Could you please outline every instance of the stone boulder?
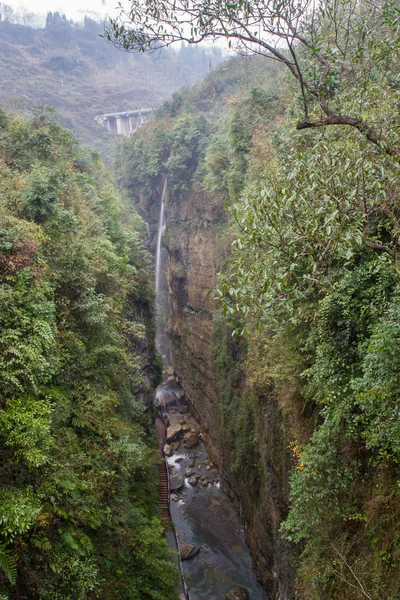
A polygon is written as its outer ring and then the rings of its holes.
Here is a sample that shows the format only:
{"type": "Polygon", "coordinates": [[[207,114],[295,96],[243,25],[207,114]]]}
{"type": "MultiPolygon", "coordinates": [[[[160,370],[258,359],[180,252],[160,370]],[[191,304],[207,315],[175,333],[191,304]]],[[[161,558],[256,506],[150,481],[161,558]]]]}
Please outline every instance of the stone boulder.
{"type": "Polygon", "coordinates": [[[165,444],[164,447],[164,452],[165,456],[169,457],[172,456],[172,455],[174,451],[170,444],[165,444]]]}
{"type": "Polygon", "coordinates": [[[249,600],[250,597],[247,589],[241,586],[237,586],[237,587],[229,592],[225,597],[228,600],[249,600]]]}
{"type": "Polygon", "coordinates": [[[185,448],[189,449],[194,447],[198,444],[199,438],[199,433],[200,432],[191,430],[191,431],[186,432],[183,437],[184,437],[184,444],[185,448]]]}
{"type": "Polygon", "coordinates": [[[175,492],[181,489],[184,485],[185,480],[183,476],[176,474],[175,474],[171,476],[170,481],[170,490],[171,492],[175,492]]]}
{"type": "Polygon", "coordinates": [[[166,442],[169,444],[177,440],[182,436],[184,432],[181,425],[180,424],[176,424],[169,427],[168,427],[167,431],[167,435],[166,442]]]}
{"type": "Polygon", "coordinates": [[[187,542],[182,542],[179,548],[180,552],[180,556],[182,561],[187,560],[193,557],[199,552],[200,548],[187,542]]]}
{"type": "Polygon", "coordinates": [[[188,478],[188,483],[192,486],[198,485],[197,484],[198,480],[198,476],[193,475],[188,478]]]}

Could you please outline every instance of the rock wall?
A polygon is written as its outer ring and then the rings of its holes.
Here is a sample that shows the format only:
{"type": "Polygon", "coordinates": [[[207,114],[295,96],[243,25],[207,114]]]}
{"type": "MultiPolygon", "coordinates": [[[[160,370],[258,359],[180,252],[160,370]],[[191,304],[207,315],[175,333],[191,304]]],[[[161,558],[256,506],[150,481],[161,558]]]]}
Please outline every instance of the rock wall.
{"type": "Polygon", "coordinates": [[[171,346],[171,360],[194,413],[201,424],[209,452],[224,474],[224,487],[236,505],[245,528],[246,540],[250,548],[259,578],[269,593],[271,600],[288,600],[294,597],[292,592],[294,575],[292,564],[292,549],[279,537],[279,522],[286,516],[288,496],[288,473],[292,462],[287,449],[287,439],[283,431],[284,416],[268,390],[254,398],[254,393],[246,389],[246,383],[240,372],[240,356],[234,356],[238,349],[232,349],[232,374],[229,383],[232,387],[230,393],[241,398],[252,396],[253,431],[249,434],[256,440],[257,469],[254,477],[254,467],[235,455],[225,430],[224,409],[221,400],[221,392],[227,397],[224,380],[227,376],[215,362],[215,306],[212,291],[215,285],[217,266],[227,252],[226,225],[222,202],[217,198],[212,198],[199,189],[194,188],[188,193],[178,196],[168,193],[166,205],[167,228],[165,240],[168,256],[169,318],[167,331],[171,346]]]}

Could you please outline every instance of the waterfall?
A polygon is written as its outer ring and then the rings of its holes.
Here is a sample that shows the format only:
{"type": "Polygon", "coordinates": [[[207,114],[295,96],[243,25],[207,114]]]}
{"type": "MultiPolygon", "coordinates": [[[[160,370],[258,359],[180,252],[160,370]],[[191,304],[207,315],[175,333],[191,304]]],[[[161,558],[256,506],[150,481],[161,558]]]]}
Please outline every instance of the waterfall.
{"type": "Polygon", "coordinates": [[[167,177],[165,177],[164,182],[162,195],[161,200],[160,214],[158,232],[156,254],[155,284],[156,296],[160,290],[160,283],[161,261],[161,253],[162,237],[165,230],[165,207],[164,202],[167,186],[167,177]]]}
{"type": "Polygon", "coordinates": [[[162,192],[158,230],[156,251],[155,274],[156,310],[156,346],[161,355],[166,361],[169,347],[166,339],[167,303],[166,292],[167,288],[166,277],[166,254],[162,246],[162,241],[165,228],[165,201],[167,190],[167,177],[165,177],[162,192]]]}

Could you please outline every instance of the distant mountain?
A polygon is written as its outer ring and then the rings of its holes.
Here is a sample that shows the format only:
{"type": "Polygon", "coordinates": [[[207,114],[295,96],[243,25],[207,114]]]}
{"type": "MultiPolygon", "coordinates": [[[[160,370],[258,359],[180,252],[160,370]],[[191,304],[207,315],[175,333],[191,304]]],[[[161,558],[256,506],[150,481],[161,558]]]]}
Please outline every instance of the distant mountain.
{"type": "Polygon", "coordinates": [[[202,49],[198,47],[183,46],[178,50],[169,49],[149,55],[125,53],[115,48],[102,38],[103,24],[86,17],[83,24],[73,23],[58,13],[48,13],[45,28],[40,29],[0,20],[0,105],[22,112],[40,105],[47,105],[56,108],[63,125],[73,129],[84,142],[99,149],[106,160],[111,160],[110,133],[95,122],[94,117],[99,114],[159,106],[165,100],[178,88],[196,83],[216,64],[223,59],[220,49],[202,49]]]}

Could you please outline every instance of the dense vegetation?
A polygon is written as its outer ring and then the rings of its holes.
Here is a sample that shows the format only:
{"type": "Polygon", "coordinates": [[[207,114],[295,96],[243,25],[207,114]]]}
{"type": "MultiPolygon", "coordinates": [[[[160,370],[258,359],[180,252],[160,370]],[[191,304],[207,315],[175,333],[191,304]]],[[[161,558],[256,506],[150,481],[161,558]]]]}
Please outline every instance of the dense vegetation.
{"type": "Polygon", "coordinates": [[[155,453],[149,432],[152,421],[153,346],[151,258],[145,248],[146,225],[133,210],[125,210],[96,154],[79,147],[71,134],[39,111],[26,121],[0,112],[0,476],[0,599],[73,599],[176,599],[175,571],[168,553],[157,506],[155,453]]]}
{"type": "Polygon", "coordinates": [[[235,236],[228,262],[221,266],[220,285],[215,294],[225,313],[243,358],[239,367],[234,367],[232,339],[225,343],[221,315],[216,317],[216,367],[223,382],[220,398],[229,442],[238,458],[237,469],[250,468],[253,485],[263,467],[255,448],[240,448],[244,439],[255,439],[255,416],[264,393],[274,397],[280,406],[293,462],[289,515],[281,526],[282,535],[296,544],[298,553],[296,598],[307,600],[364,598],[394,600],[399,596],[400,531],[399,448],[399,249],[399,9],[394,2],[374,3],[373,21],[367,4],[325,2],[314,24],[314,55],[295,48],[309,81],[318,82],[321,75],[313,63],[317,51],[333,65],[317,99],[308,89],[298,89],[290,77],[266,68],[261,79],[258,57],[246,64],[254,74],[232,94],[229,77],[223,70],[192,92],[175,97],[158,116],[157,126],[125,144],[120,156],[120,176],[137,199],[160,186],[160,177],[167,175],[175,192],[184,196],[190,186],[201,185],[209,193],[223,196],[230,221],[228,237],[235,236]],[[375,130],[327,122],[321,115],[321,97],[334,115],[357,115],[359,123],[372,123],[375,130]],[[308,131],[295,131],[304,114],[304,99],[311,125],[308,131]],[[215,98],[220,107],[204,98],[217,80],[215,98]],[[292,418],[299,406],[304,418],[294,423],[292,418]],[[238,393],[238,376],[247,392],[238,393]],[[236,377],[234,389],[228,390],[229,381],[236,377]]]}
{"type": "Polygon", "coordinates": [[[132,55],[119,51],[100,37],[105,26],[87,17],[81,24],[71,22],[57,12],[48,14],[45,28],[29,27],[12,21],[12,15],[0,22],[1,51],[0,56],[0,102],[5,107],[22,111],[39,105],[52,106],[56,109],[63,126],[73,129],[82,141],[101,151],[103,157],[111,163],[114,138],[94,120],[96,115],[134,109],[158,107],[173,91],[185,85],[192,85],[199,80],[210,70],[210,66],[219,62],[223,58],[219,49],[204,50],[183,45],[179,48],[147,55],[132,55]]]}

